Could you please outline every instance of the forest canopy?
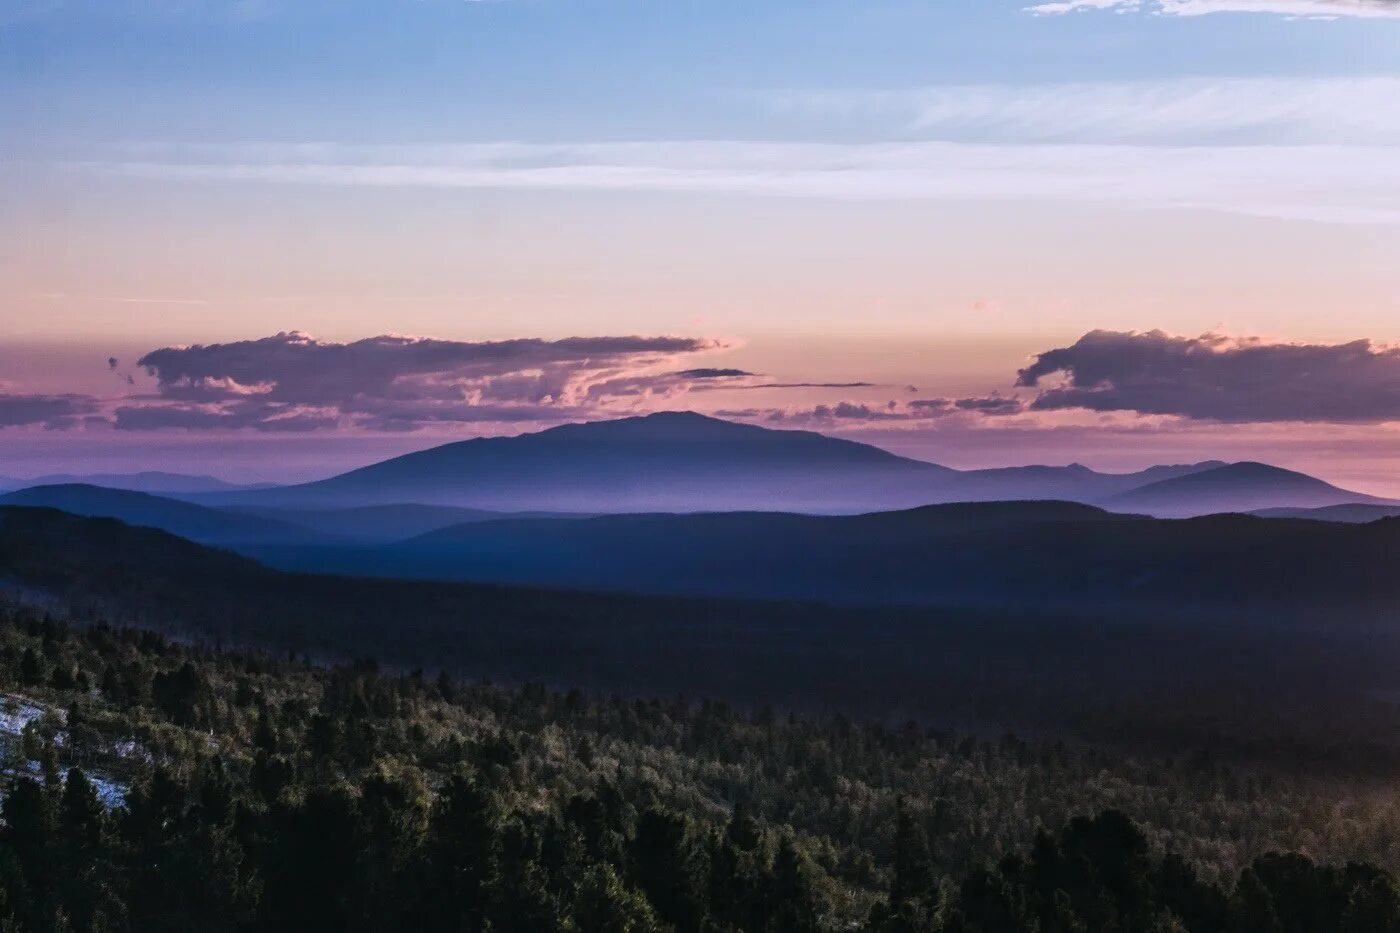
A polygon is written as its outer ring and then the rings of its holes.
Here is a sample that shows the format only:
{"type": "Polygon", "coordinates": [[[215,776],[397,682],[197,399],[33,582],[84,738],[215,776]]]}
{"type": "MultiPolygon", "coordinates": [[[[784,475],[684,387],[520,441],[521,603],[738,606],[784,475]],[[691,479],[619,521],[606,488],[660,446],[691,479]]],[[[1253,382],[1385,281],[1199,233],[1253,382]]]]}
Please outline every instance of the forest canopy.
{"type": "Polygon", "coordinates": [[[1153,760],[1007,736],[995,741],[922,726],[807,718],[680,697],[645,699],[459,681],[448,674],[387,671],[371,660],[324,668],[297,657],[186,646],[138,629],[67,624],[43,612],[13,606],[0,615],[0,685],[5,693],[6,772],[0,831],[0,918],[12,930],[357,929],[633,930],[1226,931],[1400,931],[1400,892],[1393,878],[1397,814],[1388,797],[1204,758],[1153,760]]]}

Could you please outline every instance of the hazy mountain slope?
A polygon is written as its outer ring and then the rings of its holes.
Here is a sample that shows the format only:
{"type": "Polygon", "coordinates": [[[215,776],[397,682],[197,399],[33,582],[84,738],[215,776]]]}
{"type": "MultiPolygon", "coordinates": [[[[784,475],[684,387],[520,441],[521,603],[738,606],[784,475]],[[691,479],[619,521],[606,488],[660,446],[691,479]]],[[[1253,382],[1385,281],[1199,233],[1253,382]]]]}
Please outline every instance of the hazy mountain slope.
{"type": "Polygon", "coordinates": [[[893,604],[949,604],[1193,611],[1209,607],[1271,612],[1389,610],[1400,595],[1387,553],[1400,544],[1400,521],[1354,526],[1224,515],[1188,520],[1162,520],[1115,514],[1072,503],[1033,502],[944,505],[862,516],[813,516],[755,513],[608,516],[574,521],[505,521],[456,526],[402,544],[372,549],[257,549],[250,552],[286,568],[371,575],[486,581],[620,591],[893,604]]]}
{"type": "Polygon", "coordinates": [[[130,525],[158,528],[194,541],[231,546],[246,544],[327,543],[333,539],[292,523],[256,516],[225,512],[178,500],[139,492],[111,489],[89,485],[72,484],[34,487],[0,495],[0,505],[56,508],[75,515],[114,518],[130,525]]]}
{"type": "Polygon", "coordinates": [[[482,438],[450,444],[392,459],[320,482],[205,501],[227,504],[317,508],[407,502],[507,511],[555,511],[572,512],[779,508],[787,510],[859,511],[895,503],[918,504],[937,496],[938,482],[954,472],[942,467],[904,458],[870,446],[799,431],[776,431],[684,413],[666,413],[607,422],[571,425],[509,438],[482,438]]]}
{"type": "Polygon", "coordinates": [[[288,522],[328,536],[361,543],[390,543],[416,537],[437,530],[461,524],[524,518],[566,518],[583,517],[565,513],[507,513],[473,509],[405,503],[387,505],[315,510],[254,506],[230,506],[221,510],[229,513],[255,516],[274,521],[288,522]]]}
{"type": "Polygon", "coordinates": [[[1376,521],[1387,518],[1400,517],[1400,505],[1343,504],[1316,508],[1277,508],[1256,510],[1252,514],[1265,518],[1282,518],[1362,524],[1376,521]]]}
{"type": "Polygon", "coordinates": [[[16,480],[13,488],[62,485],[87,485],[154,494],[177,495],[222,492],[252,489],[269,488],[271,484],[240,485],[209,477],[157,471],[146,471],[134,473],[52,474],[26,480],[16,480]]]}
{"type": "Polygon", "coordinates": [[[1149,484],[1104,500],[1103,504],[1111,508],[1138,511],[1160,516],[1185,516],[1224,512],[1240,512],[1282,507],[1311,508],[1357,503],[1384,504],[1386,500],[1342,489],[1308,475],[1260,463],[1242,462],[1149,484]]]}
{"type": "Polygon", "coordinates": [[[999,501],[1023,499],[1051,499],[1093,503],[1134,488],[1165,479],[1188,475],[1225,465],[1218,460],[1194,464],[1154,466],[1139,472],[1123,473],[1106,473],[1093,470],[1080,464],[1061,466],[1025,466],[961,471],[945,485],[947,492],[960,501],[999,501]]]}

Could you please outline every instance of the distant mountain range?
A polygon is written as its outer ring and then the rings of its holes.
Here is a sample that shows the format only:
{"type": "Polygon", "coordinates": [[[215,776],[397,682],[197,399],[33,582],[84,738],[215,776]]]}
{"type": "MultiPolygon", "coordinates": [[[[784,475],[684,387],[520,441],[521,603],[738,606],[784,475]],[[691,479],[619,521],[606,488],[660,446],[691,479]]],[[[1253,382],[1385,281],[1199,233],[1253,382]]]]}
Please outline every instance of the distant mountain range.
{"type": "Polygon", "coordinates": [[[157,528],[196,542],[232,547],[246,545],[351,543],[278,519],[215,509],[147,493],[82,484],[61,484],[33,487],[0,495],[0,505],[54,508],[74,515],[117,519],[128,525],[157,528]]]}
{"type": "Polygon", "coordinates": [[[509,520],[458,525],[394,545],[370,549],[254,549],[250,553],[285,569],[377,576],[464,580],[627,592],[892,604],[1010,605],[1022,608],[1157,607],[1180,611],[1209,607],[1393,609],[1400,590],[1389,555],[1400,545],[1400,521],[1387,520],[1363,526],[1226,515],[1175,521],[1120,514],[1072,502],[1002,502],[935,505],[907,511],[851,516],[821,516],[772,513],[613,515],[573,521],[509,520]]]}
{"type": "Polygon", "coordinates": [[[273,484],[262,483],[242,485],[230,483],[213,477],[153,471],[131,473],[53,474],[25,479],[10,477],[0,477],[0,490],[13,490],[38,486],[73,485],[88,485],[114,489],[169,495],[194,494],[270,488],[273,484]]]}
{"type": "Polygon", "coordinates": [[[1134,473],[1101,473],[1082,466],[1029,466],[963,471],[899,456],[876,447],[805,431],[773,430],[679,411],[605,422],[569,425],[517,437],[473,439],[409,454],[313,483],[278,487],[238,487],[212,478],[159,472],[92,475],[77,483],[62,475],[8,493],[13,504],[43,505],[162,528],[201,542],[220,544],[387,544],[459,524],[513,518],[559,518],[606,513],[669,513],[753,511],[840,515],[902,510],[931,504],[985,501],[1070,501],[1161,517],[1186,517],[1227,512],[1298,516],[1297,510],[1347,508],[1351,511],[1305,516],[1319,519],[1361,521],[1363,516],[1381,517],[1400,503],[1339,488],[1311,476],[1259,463],[1208,462],[1158,466],[1134,473]]]}
{"type": "MultiPolygon", "coordinates": [[[[1227,515],[1173,521],[1121,514],[1077,503],[1043,501],[946,504],[896,512],[849,516],[754,513],[637,514],[574,518],[502,519],[461,523],[395,544],[355,545],[288,530],[261,516],[234,515],[181,503],[193,511],[178,512],[157,501],[161,512],[144,516],[202,537],[284,570],[351,576],[455,581],[649,595],[719,597],[894,607],[934,606],[1038,611],[1212,616],[1236,612],[1249,619],[1396,617],[1400,603],[1400,578],[1394,573],[1392,556],[1400,547],[1400,519],[1384,519],[1367,525],[1227,515]],[[213,517],[231,520],[229,525],[207,524],[213,517]]],[[[8,497],[0,512],[21,523],[52,510],[13,507],[8,497]]],[[[61,487],[49,497],[83,509],[88,491],[61,487]]],[[[154,507],[141,499],[127,499],[131,507],[154,507]]]]}
{"type": "Polygon", "coordinates": [[[1191,473],[1143,485],[1101,501],[1105,506],[1116,509],[1139,511],[1162,517],[1180,517],[1227,512],[1247,512],[1270,508],[1314,509],[1344,505],[1380,506],[1390,504],[1386,500],[1342,489],[1311,476],[1260,463],[1242,462],[1191,473]]]}
{"type": "Polygon", "coordinates": [[[568,518],[576,516],[532,513],[518,515],[447,507],[406,504],[362,507],[339,510],[285,510],[255,507],[214,508],[174,498],[84,484],[63,484],[33,487],[0,495],[0,505],[54,508],[75,515],[98,518],[113,518],[133,526],[157,528],[196,542],[237,549],[258,546],[363,546],[397,542],[444,528],[476,522],[520,518],[568,518]]]}
{"type": "Polygon", "coordinates": [[[1341,504],[1315,508],[1268,508],[1256,510],[1251,514],[1266,518],[1284,518],[1357,524],[1366,524],[1386,518],[1400,517],[1400,505],[1341,504]]]}
{"type": "Polygon", "coordinates": [[[507,513],[476,509],[406,503],[335,509],[315,509],[305,510],[250,506],[207,510],[211,512],[254,516],[279,523],[288,523],[313,534],[346,542],[369,544],[398,542],[452,526],[512,519],[569,519],[590,517],[586,514],[533,512],[507,513]]]}
{"type": "Polygon", "coordinates": [[[1105,474],[1080,466],[1031,466],[965,471],[902,457],[872,446],[804,431],[774,430],[680,411],[604,422],[569,425],[515,437],[472,439],[402,456],[314,483],[260,490],[207,493],[185,497],[207,505],[291,509],[313,511],[409,503],[500,512],[618,513],[719,511],[775,511],[840,514],[896,510],[937,503],[972,501],[1064,500],[1098,504],[1117,510],[1172,516],[1273,508],[1309,508],[1347,503],[1385,504],[1385,500],[1340,489],[1310,477],[1261,464],[1203,463],[1154,467],[1137,473],[1105,474]]]}
{"type": "Polygon", "coordinates": [[[911,547],[910,566],[928,565],[945,581],[974,563],[938,568],[976,526],[989,529],[978,559],[986,607],[874,606],[662,597],[276,572],[241,556],[108,519],[81,518],[51,509],[0,507],[0,600],[14,596],[121,625],[158,629],[184,641],[335,660],[372,657],[394,670],[447,670],[465,679],[576,685],[599,693],[707,696],[758,708],[834,710],[896,723],[918,716],[988,728],[1098,729],[1141,728],[1145,715],[1165,709],[1178,718],[1184,746],[1198,750],[1201,731],[1222,729],[1222,714],[1257,708],[1270,718],[1249,720],[1245,735],[1276,743],[1277,716],[1328,716],[1319,728],[1334,739],[1355,728],[1389,729],[1389,720],[1376,718],[1377,697],[1396,695],[1399,648],[1395,626],[1346,624],[1394,614],[1400,591],[1390,556],[1400,544],[1400,522],[1363,526],[1240,518],[1167,522],[1097,517],[1091,508],[1035,505],[1028,513],[1045,526],[1032,533],[1009,506],[947,507],[893,518],[894,525],[965,526],[940,549],[911,547]],[[1045,611],[1007,611],[1006,599],[1083,584],[1085,601],[1118,595],[1106,611],[1061,611],[1047,598],[1045,611]],[[1070,556],[1090,554],[1076,528],[1166,535],[1154,548],[1098,537],[1099,560],[1055,582],[1068,559],[1054,556],[1068,540],[1070,556]],[[1026,553],[1049,553],[1049,567],[1021,563],[1026,553]],[[997,544],[1027,536],[1026,548],[1006,553],[997,544]]]}
{"type": "MultiPolygon", "coordinates": [[[[1042,500],[953,503],[851,515],[826,515],[776,511],[612,514],[514,513],[410,503],[314,509],[243,505],[217,508],[179,499],[80,484],[43,486],[0,495],[0,506],[42,507],[164,530],[199,543],[231,549],[284,569],[352,575],[520,584],[623,592],[894,604],[1015,604],[1024,608],[1117,605],[1354,604],[1384,590],[1391,544],[1400,544],[1400,521],[1382,520],[1356,530],[1341,525],[1400,512],[1378,500],[1319,506],[1351,495],[1312,477],[1250,462],[1185,472],[1175,467],[1146,472],[1167,477],[1105,498],[1114,510],[1075,502],[1042,500]],[[1133,506],[1163,514],[1280,500],[1310,504],[1264,510],[1278,519],[1226,514],[1186,521],[1157,519],[1127,511],[1133,506]]],[[[1061,477],[1053,468],[1030,468],[1029,473],[1061,477]]]]}

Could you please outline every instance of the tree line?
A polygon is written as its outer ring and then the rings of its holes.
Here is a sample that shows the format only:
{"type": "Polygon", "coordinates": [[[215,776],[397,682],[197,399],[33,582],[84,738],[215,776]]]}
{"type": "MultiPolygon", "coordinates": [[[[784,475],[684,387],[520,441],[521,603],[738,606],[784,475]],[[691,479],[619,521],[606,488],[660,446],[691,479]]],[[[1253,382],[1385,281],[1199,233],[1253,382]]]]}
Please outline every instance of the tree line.
{"type": "MultiPolygon", "coordinates": [[[[10,709],[43,710],[6,741],[4,797],[0,804],[0,930],[224,930],[819,931],[1219,931],[1225,933],[1400,930],[1400,890],[1386,867],[1363,863],[1369,837],[1337,822],[1334,835],[1349,852],[1278,853],[1340,799],[1301,781],[1208,759],[1150,762],[1098,750],[832,717],[818,720],[679,697],[648,699],[460,682],[446,674],[383,671],[370,659],[327,669],[295,656],[220,651],[178,644],[138,629],[68,625],[41,612],[16,607],[0,613],[0,685],[10,709]]],[[[1369,814],[1383,854],[1384,816],[1369,814]]]]}

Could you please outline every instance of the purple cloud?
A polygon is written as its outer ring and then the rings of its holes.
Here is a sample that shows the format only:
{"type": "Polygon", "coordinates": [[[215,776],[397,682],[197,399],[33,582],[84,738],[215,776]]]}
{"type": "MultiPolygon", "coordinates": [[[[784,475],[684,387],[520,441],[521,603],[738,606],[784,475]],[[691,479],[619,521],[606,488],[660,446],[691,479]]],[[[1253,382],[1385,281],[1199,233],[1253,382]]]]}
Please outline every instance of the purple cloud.
{"type": "Polygon", "coordinates": [[[1125,411],[1229,422],[1316,422],[1369,423],[1400,420],[1400,349],[1381,347],[1365,339],[1337,345],[1269,343],[1256,339],[1238,339],[1212,333],[1193,338],[1168,335],[1162,331],[1120,332],[1097,330],[1084,335],[1074,345],[1044,352],[1018,374],[1017,386],[1036,387],[1049,376],[1064,375],[1065,383],[1043,390],[1029,406],[1035,410],[1087,409],[1095,411],[1125,411]]]}
{"type": "Polygon", "coordinates": [[[987,416],[1001,416],[1018,414],[1025,410],[1025,404],[1020,398],[995,395],[984,397],[961,398],[953,401],[952,406],[958,410],[977,413],[987,416]]]}
{"type": "Polygon", "coordinates": [[[905,402],[891,400],[881,404],[846,401],[830,404],[819,404],[807,409],[761,408],[734,410],[718,414],[749,420],[760,420],[834,427],[844,424],[902,422],[926,424],[951,418],[969,424],[979,419],[999,417],[1025,412],[1025,402],[1015,397],[992,395],[984,397],[915,399],[905,402]]]}
{"type": "Polygon", "coordinates": [[[628,397],[675,394],[696,383],[749,374],[736,370],[698,369],[654,372],[686,355],[725,348],[721,341],[687,337],[578,337],[559,340],[527,339],[471,342],[383,335],[349,343],[324,342],[300,332],[286,332],[267,338],[221,344],[158,348],[137,361],[157,382],[157,396],[116,410],[114,426],[135,431],[177,426],[188,429],[312,430],[342,425],[382,431],[409,430],[431,424],[551,420],[591,413],[594,408],[628,397]]]}
{"type": "Polygon", "coordinates": [[[65,430],[76,426],[82,417],[95,413],[98,407],[96,401],[89,396],[74,394],[48,395],[34,395],[0,394],[0,428],[40,425],[49,430],[65,430]]]}
{"type": "Polygon", "coordinates": [[[151,430],[170,429],[203,430],[231,430],[252,429],[262,432],[301,432],[333,428],[340,422],[336,415],[304,410],[290,406],[253,403],[239,403],[225,406],[154,405],[119,406],[113,414],[111,425],[120,430],[151,430]]]}

